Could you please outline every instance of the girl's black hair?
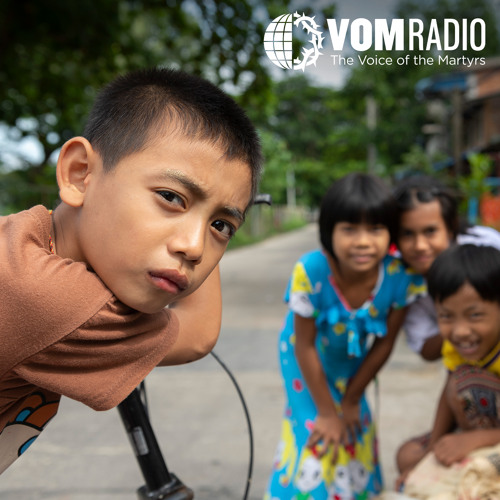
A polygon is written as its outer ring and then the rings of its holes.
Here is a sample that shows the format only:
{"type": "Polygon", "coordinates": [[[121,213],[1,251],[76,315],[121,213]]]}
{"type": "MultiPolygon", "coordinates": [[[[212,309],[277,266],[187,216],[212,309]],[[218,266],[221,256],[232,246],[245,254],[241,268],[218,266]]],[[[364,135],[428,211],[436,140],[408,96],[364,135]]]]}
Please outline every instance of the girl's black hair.
{"type": "Polygon", "coordinates": [[[460,287],[468,283],[474,288],[483,300],[500,303],[500,251],[494,247],[467,244],[463,245],[453,245],[439,255],[432,264],[427,276],[428,292],[434,300],[441,302],[457,292],[460,287]]]}
{"type": "Polygon", "coordinates": [[[428,203],[437,200],[441,208],[441,214],[447,228],[455,239],[459,231],[460,223],[458,213],[458,195],[450,188],[437,179],[430,176],[422,175],[415,175],[406,178],[399,182],[394,191],[394,195],[397,205],[399,219],[402,213],[414,209],[420,203],[428,203]]]}
{"type": "Polygon", "coordinates": [[[339,222],[381,224],[387,227],[391,236],[391,241],[394,241],[396,218],[396,208],[394,199],[388,186],[380,179],[372,175],[361,173],[353,173],[345,176],[330,186],[323,199],[320,207],[319,226],[321,244],[328,253],[335,258],[332,243],[332,235],[335,224],[339,222]]]}

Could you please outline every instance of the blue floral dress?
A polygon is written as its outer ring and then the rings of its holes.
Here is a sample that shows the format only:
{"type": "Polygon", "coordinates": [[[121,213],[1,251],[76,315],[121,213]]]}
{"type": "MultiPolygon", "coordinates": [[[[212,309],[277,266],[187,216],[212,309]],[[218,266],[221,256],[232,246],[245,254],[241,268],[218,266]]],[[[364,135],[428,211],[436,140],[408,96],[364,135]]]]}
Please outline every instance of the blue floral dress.
{"type": "Polygon", "coordinates": [[[376,431],[365,396],[360,401],[362,431],[353,444],[340,447],[337,461],[332,465],[331,450],[320,458],[317,450],[306,445],[317,414],[316,408],[300,370],[294,352],[295,339],[293,313],[301,316],[314,318],[317,330],[316,345],[332,396],[340,411],[340,403],[349,380],[357,371],[369,350],[374,335],[383,337],[387,331],[386,322],[389,309],[404,307],[418,296],[427,293],[422,276],[411,274],[396,257],[386,256],[380,264],[378,280],[370,298],[358,309],[352,310],[336,287],[327,259],[322,251],[317,250],[304,255],[295,266],[285,296],[289,309],[279,340],[279,354],[286,398],[281,437],[275,456],[272,473],[264,500],[358,500],[371,498],[382,491],[383,484],[378,455],[376,431]]]}

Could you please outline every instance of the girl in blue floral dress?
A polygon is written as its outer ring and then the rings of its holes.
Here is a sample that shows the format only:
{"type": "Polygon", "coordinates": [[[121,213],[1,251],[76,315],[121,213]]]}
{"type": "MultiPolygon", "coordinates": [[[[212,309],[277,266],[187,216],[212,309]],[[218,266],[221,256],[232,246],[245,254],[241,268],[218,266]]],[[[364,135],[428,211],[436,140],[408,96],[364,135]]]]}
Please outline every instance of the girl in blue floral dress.
{"type": "Polygon", "coordinates": [[[283,377],[286,400],[281,435],[265,500],[354,500],[369,499],[381,492],[383,484],[378,455],[376,431],[364,393],[366,387],[387,360],[404,317],[404,307],[419,294],[426,293],[422,277],[409,273],[398,259],[387,255],[395,224],[395,205],[389,189],[379,178],[357,173],[348,175],[332,185],[322,201],[319,224],[322,249],[305,254],[295,265],[285,296],[289,309],[279,340],[280,365],[283,377]]]}

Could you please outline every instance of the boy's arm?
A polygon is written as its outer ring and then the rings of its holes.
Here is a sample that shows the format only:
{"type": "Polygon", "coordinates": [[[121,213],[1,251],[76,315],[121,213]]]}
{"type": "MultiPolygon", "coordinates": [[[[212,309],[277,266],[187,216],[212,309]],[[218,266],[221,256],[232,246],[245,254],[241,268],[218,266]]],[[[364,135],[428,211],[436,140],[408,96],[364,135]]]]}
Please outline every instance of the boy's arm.
{"type": "Polygon", "coordinates": [[[158,366],[176,365],[191,362],[202,358],[212,350],[216,343],[220,332],[222,309],[221,284],[220,279],[219,266],[217,266],[200,287],[194,292],[188,296],[170,305],[171,312],[179,318],[179,335],[174,345],[158,366]]]}
{"type": "Polygon", "coordinates": [[[496,445],[500,442],[500,428],[486,429],[479,429],[465,430],[461,432],[452,432],[457,423],[454,412],[448,401],[450,378],[448,375],[448,380],[441,396],[429,445],[429,448],[432,449],[438,461],[444,465],[448,466],[463,459],[471,452],[479,448],[496,445]]]}
{"type": "Polygon", "coordinates": [[[443,342],[443,339],[440,333],[437,334],[430,337],[425,341],[420,352],[423,359],[427,361],[433,361],[437,360],[441,358],[441,350],[443,342]]]}
{"type": "Polygon", "coordinates": [[[464,459],[468,454],[477,449],[484,447],[496,445],[500,443],[500,428],[493,429],[479,429],[457,433],[447,434],[438,440],[434,447],[434,453],[438,461],[444,465],[449,466],[464,459]]]}
{"type": "Polygon", "coordinates": [[[429,442],[429,449],[433,449],[438,440],[443,436],[452,431],[455,425],[455,419],[452,410],[447,401],[447,388],[449,381],[449,377],[444,387],[439,401],[429,442]]]}
{"type": "Polygon", "coordinates": [[[406,312],[406,308],[394,309],[390,311],[387,321],[387,334],[383,337],[376,338],[369,352],[357,372],[349,383],[346,392],[342,401],[342,406],[344,414],[344,418],[349,429],[353,433],[357,431],[360,427],[358,405],[361,397],[369,383],[374,379],[378,372],[388,359],[392,351],[397,335],[400,330],[404,320],[406,312]]]}

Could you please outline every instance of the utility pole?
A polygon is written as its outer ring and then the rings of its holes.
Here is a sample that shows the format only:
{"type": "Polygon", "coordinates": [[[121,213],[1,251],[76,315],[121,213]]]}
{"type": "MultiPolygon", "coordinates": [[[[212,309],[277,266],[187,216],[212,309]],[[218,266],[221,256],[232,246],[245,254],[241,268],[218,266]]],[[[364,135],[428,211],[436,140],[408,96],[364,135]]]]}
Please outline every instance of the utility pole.
{"type": "Polygon", "coordinates": [[[296,190],[295,173],[292,165],[287,171],[286,174],[286,184],[287,188],[286,192],[287,196],[287,207],[292,209],[296,208],[296,190]]]}
{"type": "Polygon", "coordinates": [[[463,96],[460,89],[457,88],[452,91],[451,102],[452,100],[452,144],[454,164],[454,174],[457,179],[462,173],[463,134],[463,96]]]}

